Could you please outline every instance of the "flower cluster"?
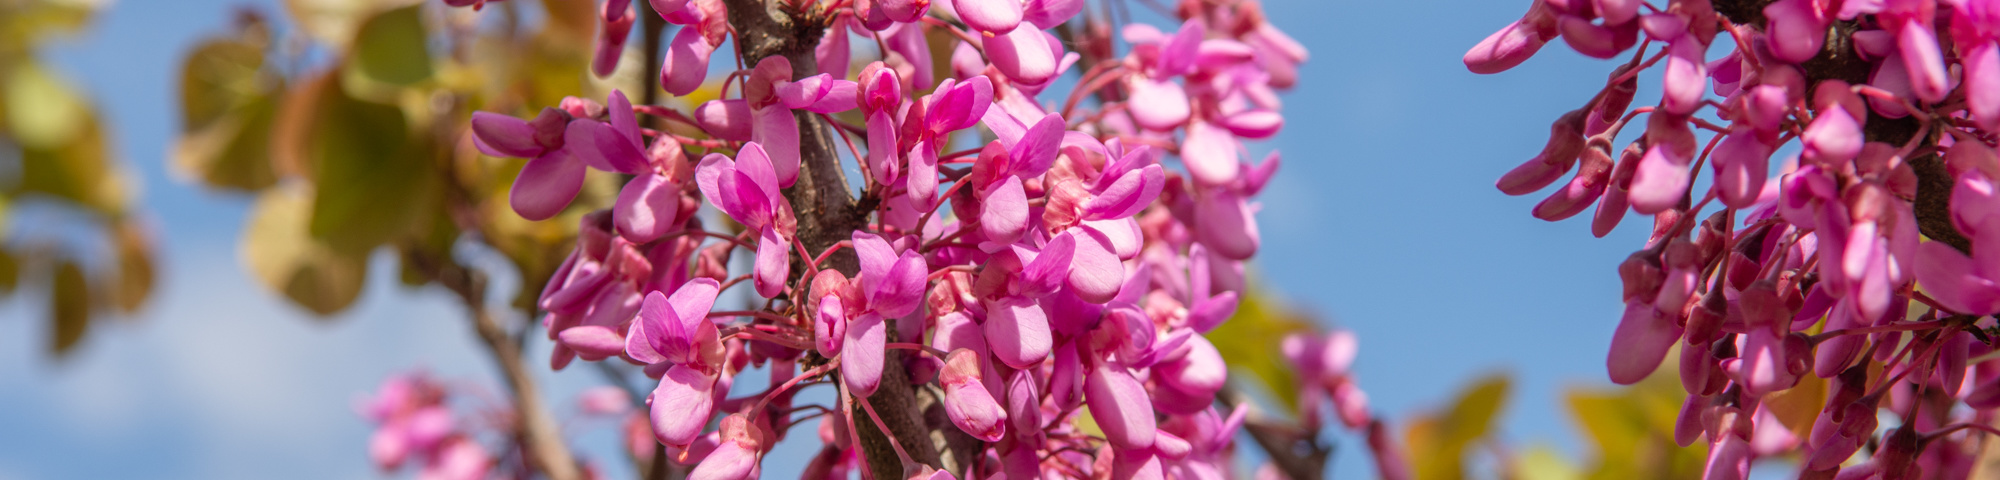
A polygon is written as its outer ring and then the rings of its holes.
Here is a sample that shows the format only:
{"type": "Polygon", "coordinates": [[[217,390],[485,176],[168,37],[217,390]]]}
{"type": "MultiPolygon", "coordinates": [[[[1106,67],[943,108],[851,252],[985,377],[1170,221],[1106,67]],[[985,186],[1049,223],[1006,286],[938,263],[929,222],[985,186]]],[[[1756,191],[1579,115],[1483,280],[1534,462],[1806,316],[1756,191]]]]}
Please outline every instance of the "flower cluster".
{"type": "Polygon", "coordinates": [[[1679,373],[1688,396],[1676,437],[1685,446],[1705,436],[1710,446],[1707,478],[1744,478],[1752,459],[1799,452],[1806,478],[1963,478],[1973,467],[1979,431],[1992,431],[2000,374],[1988,333],[2000,305],[2000,204],[1993,190],[2000,166],[1993,148],[2000,109],[2000,3],[1983,0],[1783,0],[1749,3],[1672,0],[1663,7],[1636,0],[1535,0],[1525,16],[1475,46],[1463,59],[1474,73],[1495,73],[1515,67],[1556,37],[1590,57],[1609,58],[1639,47],[1584,106],[1559,117],[1541,154],[1502,176],[1497,185],[1507,195],[1524,195],[1547,187],[1574,168],[1577,173],[1533,209],[1534,217],[1556,222],[1596,205],[1591,231],[1603,237],[1631,211],[1655,217],[1648,243],[1618,266],[1626,309],[1614,335],[1607,364],[1612,381],[1628,385],[1649,376],[1679,342],[1679,373]],[[1823,407],[1810,425],[1782,423],[1767,400],[1804,382],[1826,386],[1823,407]],[[1663,62],[1659,104],[1629,110],[1641,72],[1663,62]],[[1612,143],[1638,114],[1648,114],[1643,133],[1620,150],[1612,143]],[[1801,148],[1771,175],[1772,156],[1795,139],[1801,148]],[[1696,187],[1704,161],[1712,172],[1706,189],[1696,187]],[[1878,433],[1879,412],[1900,420],[1878,433]],[[1718,39],[1730,40],[1727,52],[1709,52],[1718,39]]]}
{"type": "Polygon", "coordinates": [[[375,394],[360,407],[364,417],[377,425],[369,443],[369,454],[378,467],[385,471],[395,471],[410,462],[420,465],[420,476],[427,479],[472,480],[485,478],[493,462],[493,456],[477,442],[454,415],[446,402],[446,388],[422,373],[411,372],[392,376],[384,381],[375,394]]]}
{"type": "MultiPolygon", "coordinates": [[[[1243,142],[1271,137],[1284,125],[1276,92],[1293,84],[1306,50],[1266,21],[1256,0],[1183,1],[1173,32],[1135,23],[1118,30],[1130,51],[1114,57],[1112,26],[1083,12],[1083,0],[866,0],[786,2],[793,18],[827,26],[813,53],[816,72],[780,55],[738,60],[749,68],[728,75],[721,97],[686,111],[633,103],[616,91],[604,103],[572,97],[528,120],[484,111],[472,116],[474,143],[487,155],[528,159],[509,196],[514,210],[528,219],[549,219],[569,208],[590,169],[630,175],[612,208],[584,215],[577,245],[538,297],[558,370],[577,359],[636,364],[659,383],[649,397],[651,435],[698,480],[757,478],[759,460],[804,416],[820,415],[824,451],[807,467],[807,477],[844,477],[864,456],[857,426],[908,412],[882,411],[866,400],[891,387],[938,396],[950,429],[988,445],[951,473],[912,459],[916,445],[895,444],[907,477],[1216,478],[1227,474],[1231,439],[1244,411],[1217,410],[1228,368],[1203,335],[1232,316],[1244,283],[1244,264],[1260,247],[1253,200],[1278,168],[1277,153],[1251,164],[1243,142]],[[840,168],[810,141],[836,131],[862,174],[862,215],[845,225],[797,197],[813,176],[840,168]],[[746,397],[727,397],[736,375],[750,367],[768,367],[771,385],[746,397]],[[829,384],[843,392],[837,405],[794,404],[799,387],[829,384]],[[742,310],[718,311],[730,288],[747,281],[762,300],[742,310]],[[870,39],[881,59],[851,70],[853,36],[870,39]],[[1059,106],[1040,97],[1073,68],[1082,72],[1059,106]],[[808,225],[838,225],[840,238],[807,238],[808,225]],[[704,203],[732,221],[717,230],[701,217],[704,203]],[[949,39],[949,66],[931,65],[939,39],[949,39]],[[1067,41],[1048,31],[1066,23],[1076,27],[1067,41]],[[735,272],[738,248],[746,250],[748,272],[735,272]]],[[[658,85],[671,95],[686,95],[703,85],[715,49],[737,34],[722,0],[651,0],[650,6],[678,30],[667,46],[658,85]]],[[[628,0],[606,0],[596,73],[614,69],[634,17],[628,0]]]]}

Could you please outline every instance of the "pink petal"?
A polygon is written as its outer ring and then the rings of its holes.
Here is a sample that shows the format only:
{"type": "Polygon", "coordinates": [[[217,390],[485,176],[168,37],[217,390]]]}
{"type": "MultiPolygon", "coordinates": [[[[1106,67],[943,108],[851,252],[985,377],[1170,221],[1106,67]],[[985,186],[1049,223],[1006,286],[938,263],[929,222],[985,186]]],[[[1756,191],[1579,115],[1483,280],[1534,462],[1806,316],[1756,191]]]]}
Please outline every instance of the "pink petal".
{"type": "Polygon", "coordinates": [[[789,256],[791,249],[789,242],[779,235],[775,228],[766,227],[761,231],[755,261],[755,284],[759,295],[769,298],[778,298],[783,294],[789,274],[789,256]]]}
{"type": "Polygon", "coordinates": [[[596,325],[585,325],[565,329],[558,334],[558,340],[574,350],[587,361],[595,361],[618,355],[625,350],[625,339],[617,332],[609,327],[596,325]]]}
{"type": "Polygon", "coordinates": [[[613,216],[617,230],[621,236],[634,243],[648,243],[661,237],[678,225],[677,216],[680,202],[680,186],[663,176],[648,172],[630,181],[622,189],[613,208],[613,216]]]}
{"type": "Polygon", "coordinates": [[[1237,141],[1228,131],[1200,120],[1194,120],[1188,123],[1186,137],[1182,145],[1181,154],[1182,160],[1191,176],[1200,183],[1207,185],[1224,185],[1234,180],[1239,172],[1237,153],[1237,141]]]}
{"type": "Polygon", "coordinates": [[[1187,92],[1177,83],[1170,79],[1156,80],[1142,76],[1134,76],[1128,84],[1130,92],[1130,98],[1127,105],[1133,120],[1142,127],[1154,131],[1169,131],[1186,122],[1191,113],[1187,92]]]}
{"type": "Polygon", "coordinates": [[[838,356],[841,350],[846,331],[847,321],[844,307],[837,297],[830,296],[821,300],[820,307],[815,316],[815,347],[822,357],[831,358],[838,356]]]}
{"type": "Polygon", "coordinates": [[[777,182],[775,187],[788,188],[796,181],[800,166],[800,136],[798,124],[791,110],[775,105],[752,110],[752,119],[755,126],[751,133],[751,141],[761,144],[768,153],[770,163],[775,169],[777,182]]]}
{"type": "Polygon", "coordinates": [[[891,318],[901,318],[916,310],[923,298],[928,268],[922,254],[913,250],[904,253],[900,260],[896,261],[882,281],[876,283],[878,288],[869,292],[870,306],[882,315],[891,318]]]}
{"type": "Polygon", "coordinates": [[[704,131],[719,139],[731,141],[752,141],[752,126],[750,109],[746,100],[740,99],[709,100],[700,105],[695,111],[694,119],[704,131]]]}
{"type": "Polygon", "coordinates": [[[1251,208],[1242,198],[1226,190],[1214,191],[1208,199],[1196,203],[1195,218],[1199,227],[1196,233],[1197,239],[1223,257],[1236,260],[1249,259],[1257,250],[1262,240],[1251,208]]]}
{"type": "Polygon", "coordinates": [[[877,184],[886,185],[892,184],[899,175],[899,165],[901,161],[898,157],[896,136],[897,128],[888,111],[884,110],[876,112],[867,118],[867,161],[873,178],[877,184]]]}
{"type": "Polygon", "coordinates": [[[945,392],[944,404],[947,415],[951,422],[967,434],[986,442],[996,442],[1005,433],[1008,415],[995,400],[981,380],[980,355],[969,349],[960,349],[949,353],[939,383],[943,385],[945,392]]]}
{"type": "Polygon", "coordinates": [[[711,416],[714,405],[714,395],[711,390],[717,380],[714,376],[702,373],[685,365],[677,365],[668,370],[652,394],[650,412],[651,421],[655,437],[666,445],[686,446],[698,437],[711,416]]]}
{"type": "Polygon", "coordinates": [[[879,386],[883,370],[886,347],[886,330],[881,316],[869,312],[849,323],[844,341],[840,371],[851,393],[864,398],[872,395],[879,386]]]}
{"type": "Polygon", "coordinates": [[[1028,0],[1024,10],[1023,20],[1033,24],[1040,29],[1050,29],[1066,22],[1081,12],[1086,5],[1086,0],[1028,0]]]}
{"type": "Polygon", "coordinates": [[[1634,384],[1650,375],[1664,359],[1667,351],[1681,335],[1680,328],[1650,305],[1636,302],[1628,302],[1626,310],[1614,334],[1607,362],[1611,380],[1620,385],[1634,384]]]}
{"type": "Polygon", "coordinates": [[[1074,233],[1076,243],[1067,283],[1071,292],[1086,302],[1102,304],[1117,296],[1125,281],[1125,269],[1117,254],[1113,251],[1110,240],[1103,234],[1088,226],[1069,230],[1074,233]]]}
{"type": "Polygon", "coordinates": [[[1003,182],[986,191],[980,207],[980,229],[989,242],[1002,245],[1014,243],[1027,229],[1029,207],[1021,177],[1008,176],[1003,182]]]}
{"type": "MultiPolygon", "coordinates": [[[[1033,29],[1018,29],[989,38],[984,41],[985,51],[992,63],[1003,74],[1017,83],[1029,85],[1041,84],[1054,76],[1058,69],[1059,54],[1051,50],[1049,40],[1042,31],[1033,29]]],[[[1005,3],[1015,3],[1011,0],[981,0],[986,2],[1005,3]]]]}
{"type": "Polygon", "coordinates": [[[533,158],[542,153],[543,148],[534,141],[535,129],[526,121],[515,117],[477,110],[471,117],[471,127],[475,137],[485,148],[481,150],[492,156],[523,158],[533,158]]]}
{"type": "Polygon", "coordinates": [[[1093,417],[1111,446],[1124,450],[1146,449],[1153,444],[1157,426],[1154,419],[1154,412],[1144,387],[1127,372],[1124,367],[1115,363],[1105,363],[1089,373],[1085,383],[1085,400],[1093,417]]]}
{"type": "Polygon", "coordinates": [[[1546,40],[1534,32],[1532,27],[1516,21],[1487,37],[1468,51],[1463,58],[1463,62],[1469,71],[1478,74],[1493,74],[1508,70],[1532,57],[1542,46],[1546,40]]]}
{"type": "Polygon", "coordinates": [[[993,355],[1003,363],[1015,368],[1030,368],[1041,363],[1051,352],[1052,338],[1045,313],[1032,301],[1015,296],[989,301],[986,307],[988,317],[984,324],[984,332],[989,348],[993,355]]]}
{"type": "Polygon", "coordinates": [[[1629,199],[1634,210],[1642,214],[1653,214],[1675,207],[1688,193],[1688,160],[1672,152],[1673,148],[1663,145],[1653,145],[1639,162],[1630,185],[1629,199]]]}
{"type": "Polygon", "coordinates": [[[527,162],[511,188],[509,198],[511,207],[524,218],[531,220],[546,220],[559,214],[577,195],[583,184],[585,167],[566,151],[561,149],[546,152],[527,162]]]}
{"type": "Polygon", "coordinates": [[[670,42],[660,73],[660,87],[673,96],[685,96],[698,89],[706,76],[710,57],[715,47],[707,42],[699,28],[681,28],[670,42]]]}
{"type": "Polygon", "coordinates": [[[1022,21],[1025,13],[1020,1],[1016,0],[951,0],[955,11],[961,20],[974,29],[993,34],[1005,34],[1015,30],[1017,25],[1022,21]]]}
{"type": "Polygon", "coordinates": [[[1944,61],[1934,30],[1912,17],[1904,23],[1898,36],[1897,43],[1914,92],[1919,98],[1928,103],[1938,102],[1944,98],[1950,87],[1944,61]]]}

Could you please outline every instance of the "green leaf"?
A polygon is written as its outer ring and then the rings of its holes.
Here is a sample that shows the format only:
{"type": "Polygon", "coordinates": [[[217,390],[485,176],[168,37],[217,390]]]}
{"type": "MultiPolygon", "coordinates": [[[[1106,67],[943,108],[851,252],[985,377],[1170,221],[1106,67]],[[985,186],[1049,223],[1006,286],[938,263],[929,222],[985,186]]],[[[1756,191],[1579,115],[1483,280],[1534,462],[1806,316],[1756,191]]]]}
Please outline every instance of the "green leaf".
{"type": "Polygon", "coordinates": [[[261,195],[252,210],[240,251],[243,262],[262,283],[311,311],[321,315],[329,315],[344,309],[359,297],[367,272],[367,253],[334,249],[308,233],[313,194],[308,187],[299,185],[272,189],[261,195]]]}
{"type": "Polygon", "coordinates": [[[153,241],[143,228],[128,219],[117,224],[113,232],[118,267],[113,299],[120,310],[128,314],[136,312],[150,295],[155,281],[153,241]]]}
{"type": "Polygon", "coordinates": [[[1504,374],[1493,374],[1479,380],[1462,392],[1449,409],[1439,414],[1420,417],[1413,422],[1406,436],[1417,478],[1426,480],[1441,479],[1458,479],[1466,476],[1463,468],[1468,448],[1480,442],[1491,429],[1491,425],[1504,403],[1510,387],[1510,379],[1504,374]]]}
{"type": "Polygon", "coordinates": [[[1289,333],[1310,330],[1313,324],[1287,311],[1269,294],[1247,287],[1233,318],[1204,335],[1217,349],[1232,370],[1247,371],[1249,376],[1231,375],[1232,378],[1253,378],[1266,389],[1268,393],[1296,413],[1298,381],[1291,367],[1278,352],[1281,340],[1289,333]]]}
{"type": "Polygon", "coordinates": [[[51,322],[50,353],[57,357],[62,357],[72,350],[87,332],[90,321],[90,305],[89,288],[81,267],[74,262],[63,261],[58,264],[52,281],[50,306],[51,322]]]}
{"type": "Polygon", "coordinates": [[[0,296],[11,294],[18,286],[21,268],[20,263],[13,253],[5,250],[0,250],[0,296]]]}
{"type": "Polygon", "coordinates": [[[336,79],[321,89],[317,113],[305,143],[316,186],[309,230],[314,238],[342,251],[363,252],[411,232],[431,209],[437,192],[435,151],[425,139],[410,137],[402,111],[394,106],[358,100],[346,95],[336,79]]]}
{"type": "Polygon", "coordinates": [[[110,159],[109,142],[99,122],[93,117],[86,117],[81,134],[65,143],[51,148],[25,148],[21,150],[21,182],[15,186],[22,193],[40,193],[71,201],[82,207],[109,214],[121,213],[129,202],[133,178],[110,159]]]}
{"type": "Polygon", "coordinates": [[[428,79],[433,73],[431,59],[427,49],[427,33],[422,21],[420,4],[388,10],[370,18],[360,25],[353,43],[353,61],[349,65],[372,80],[398,85],[409,85],[428,79]]]}
{"type": "Polygon", "coordinates": [[[29,61],[15,63],[0,82],[0,94],[5,96],[0,105],[4,105],[8,135],[23,148],[49,150],[60,148],[71,143],[84,133],[90,120],[88,109],[80,95],[66,82],[36,63],[29,61]]]}

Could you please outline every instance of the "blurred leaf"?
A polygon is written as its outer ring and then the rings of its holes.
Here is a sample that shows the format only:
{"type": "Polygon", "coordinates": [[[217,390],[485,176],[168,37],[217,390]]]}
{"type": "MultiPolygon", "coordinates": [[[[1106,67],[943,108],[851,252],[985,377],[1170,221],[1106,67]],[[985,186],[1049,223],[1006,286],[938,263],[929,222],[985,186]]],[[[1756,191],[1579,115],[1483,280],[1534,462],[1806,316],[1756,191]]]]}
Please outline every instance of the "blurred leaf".
{"type": "Polygon", "coordinates": [[[108,141],[100,123],[94,118],[86,117],[80,136],[54,148],[23,148],[21,152],[21,181],[17,186],[20,192],[46,194],[71,201],[98,212],[114,214],[122,212],[128,203],[136,180],[111,162],[108,141]]]}
{"type": "Polygon", "coordinates": [[[197,180],[211,187],[244,191],[257,191],[276,183],[277,176],[272,159],[273,128],[276,122],[278,111],[277,99],[272,95],[256,99],[242,111],[213,122],[200,131],[181,136],[173,152],[173,165],[177,174],[197,180]]]}
{"type": "Polygon", "coordinates": [[[64,356],[82,339],[89,327],[90,315],[90,301],[87,281],[80,266],[70,261],[62,261],[57,265],[51,287],[51,335],[50,353],[58,357],[64,356]]]}
{"type": "Polygon", "coordinates": [[[1767,409],[1798,438],[1808,438],[1819,413],[1826,402],[1827,381],[1814,375],[1802,375],[1798,384],[1789,389],[1772,394],[1764,398],[1760,404],[1767,409]]]}
{"type": "Polygon", "coordinates": [[[150,295],[155,283],[154,250],[153,241],[143,228],[129,220],[118,223],[114,230],[118,270],[114,293],[115,303],[122,312],[129,314],[138,310],[150,295]]]}
{"type": "Polygon", "coordinates": [[[561,40],[576,45],[588,45],[593,40],[598,21],[598,2],[590,2],[567,0],[541,0],[541,4],[548,14],[551,33],[558,34],[561,40]]]}
{"type": "MultiPolygon", "coordinates": [[[[1662,479],[1700,478],[1706,457],[1706,442],[1697,441],[1688,448],[1674,444],[1673,435],[1678,413],[1687,395],[1679,384],[1677,363],[1664,361],[1662,366],[1640,383],[1627,387],[1605,388],[1572,388],[1564,395],[1573,416],[1597,449],[1597,462],[1588,475],[1591,479],[1657,478],[1662,479]]],[[[1666,358],[1677,358],[1677,351],[1668,354],[1666,358]]]]}
{"type": "Polygon", "coordinates": [[[0,1],[0,50],[31,50],[42,42],[62,34],[74,33],[88,24],[95,11],[103,7],[104,0],[43,1],[13,1],[0,1]]]}
{"type": "Polygon", "coordinates": [[[279,78],[264,69],[268,32],[253,24],[232,36],[211,38],[196,46],[187,56],[182,66],[180,85],[183,133],[192,133],[270,94],[279,85],[279,78]]]}
{"type": "Polygon", "coordinates": [[[184,62],[181,79],[181,102],[183,113],[183,136],[178,140],[173,153],[173,163],[176,173],[213,187],[250,191],[266,188],[277,180],[271,158],[272,129],[276,118],[282,79],[264,69],[268,33],[261,23],[252,23],[233,36],[211,39],[196,47],[184,62]]]}
{"type": "Polygon", "coordinates": [[[33,61],[15,62],[4,79],[0,79],[0,88],[4,88],[6,124],[9,130],[8,134],[24,148],[50,150],[66,146],[82,135],[89,120],[89,113],[83,99],[63,80],[33,61]]]}
{"type": "Polygon", "coordinates": [[[421,15],[421,4],[385,11],[368,19],[360,26],[353,44],[354,61],[348,65],[373,80],[399,85],[410,85],[427,79],[433,74],[431,60],[426,44],[427,36],[421,15]]]}
{"type": "Polygon", "coordinates": [[[1476,382],[1461,393],[1450,409],[1440,414],[1421,417],[1411,423],[1406,439],[1417,479],[1457,479],[1465,477],[1464,467],[1467,447],[1474,445],[1485,437],[1504,402],[1510,387],[1510,379],[1504,374],[1492,374],[1476,382]]]}
{"type": "Polygon", "coordinates": [[[10,294],[18,287],[21,267],[19,260],[11,252],[0,248],[0,296],[10,294]]]}
{"type": "MultiPolygon", "coordinates": [[[[1231,319],[1205,335],[1217,349],[1231,369],[1247,371],[1273,396],[1295,413],[1298,409],[1296,393],[1298,389],[1295,374],[1282,356],[1277,354],[1280,340],[1289,333],[1311,329],[1313,324],[1297,315],[1286,311],[1271,294],[1247,287],[1235,314],[1231,319]]],[[[1231,378],[1245,378],[1233,374],[1231,378]]]]}
{"type": "Polygon", "coordinates": [[[295,303],[321,315],[329,315],[348,307],[360,294],[368,268],[366,252],[343,251],[332,248],[308,234],[312,192],[304,186],[288,186],[267,191],[259,197],[251,213],[240,251],[242,261],[263,284],[272,289],[283,293],[295,303]]]}
{"type": "Polygon", "coordinates": [[[435,150],[423,139],[410,137],[402,111],[394,106],[364,101],[347,96],[335,81],[319,89],[315,116],[304,143],[316,185],[309,232],[332,248],[352,252],[366,251],[407,233],[428,211],[436,193],[435,150]]]}
{"type": "Polygon", "coordinates": [[[336,50],[345,50],[362,22],[371,14],[394,7],[420,4],[422,0],[284,0],[285,8],[296,24],[313,39],[336,50]]]}
{"type": "Polygon", "coordinates": [[[1514,461],[1514,478],[1521,480],[1579,480],[1583,476],[1578,468],[1550,446],[1538,444],[1530,447],[1514,461]]]}

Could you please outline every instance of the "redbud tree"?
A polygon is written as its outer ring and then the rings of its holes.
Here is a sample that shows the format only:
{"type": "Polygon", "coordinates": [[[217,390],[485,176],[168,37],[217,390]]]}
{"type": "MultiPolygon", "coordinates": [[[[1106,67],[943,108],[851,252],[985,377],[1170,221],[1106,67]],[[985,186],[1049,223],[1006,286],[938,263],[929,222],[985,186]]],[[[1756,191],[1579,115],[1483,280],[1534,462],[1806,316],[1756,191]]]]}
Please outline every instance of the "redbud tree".
{"type": "Polygon", "coordinates": [[[2000,406],[2000,355],[1995,355],[1993,314],[2000,313],[2000,199],[1993,191],[2000,167],[1993,149],[2000,124],[2000,3],[1983,0],[1535,0],[1523,17],[1473,47],[1463,62],[1474,73],[1494,74],[1516,67],[1557,37],[1586,57],[1618,60],[1602,87],[1552,124],[1544,151],[1501,177],[1496,187],[1512,196],[1537,192],[1576,172],[1532,210],[1534,217],[1554,222],[1591,211],[1590,231],[1601,238],[1620,224],[1629,211],[1653,217],[1647,242],[1618,266],[1626,307],[1611,341],[1607,369],[1616,384],[1637,383],[1671,358],[1687,395],[1673,438],[1684,447],[1700,440],[1709,446],[1705,478],[1741,479],[1759,458],[1790,457],[1803,478],[1969,478],[2000,406]],[[1632,109],[1639,81],[1658,78],[1661,96],[1632,109]]]}
{"type": "Polygon", "coordinates": [[[252,13],[190,57],[222,79],[184,85],[184,97],[231,119],[189,134],[214,146],[186,158],[216,188],[260,192],[244,256],[265,283],[318,313],[336,313],[354,300],[371,251],[393,248],[406,283],[440,285],[456,294],[509,383],[509,401],[454,414],[456,389],[419,373],[390,378],[362,410],[378,426],[369,453],[386,470],[415,464],[425,476],[589,478],[598,470],[575,457],[530,370],[595,368],[626,390],[591,390],[580,401],[587,414],[625,418],[626,447],[644,476],[727,480],[758,478],[773,446],[791,440],[823,445],[804,465],[806,478],[1231,478],[1239,428],[1266,447],[1270,475],[1319,479],[1328,452],[1316,438],[1323,415],[1366,435],[1385,476],[1406,477],[1397,448],[1349,373],[1356,339],[1345,333],[1264,338],[1265,352],[1296,372],[1300,421],[1289,425],[1253,417],[1243,395],[1227,392],[1229,365],[1207,334],[1230,320],[1247,294],[1244,267],[1260,247],[1255,198],[1279,169],[1278,153],[1252,159],[1246,142],[1271,138],[1283,128],[1280,93],[1295,86],[1308,52],[1264,16],[1257,0],[1187,0],[1172,6],[1117,0],[542,0],[538,17],[529,1],[447,0],[416,5],[381,2],[346,10],[287,4],[312,46],[303,51],[274,41],[267,21],[252,13]],[[497,257],[514,268],[521,288],[509,307],[489,306],[491,272],[477,261],[497,257]],[[529,336],[553,345],[549,358],[527,358],[529,336]],[[834,392],[831,403],[800,400],[808,387],[834,392]],[[1171,22],[1134,21],[1135,5],[1171,22]],[[768,384],[738,385],[752,369],[768,384]],[[817,418],[817,432],[793,428],[817,418]]]}

